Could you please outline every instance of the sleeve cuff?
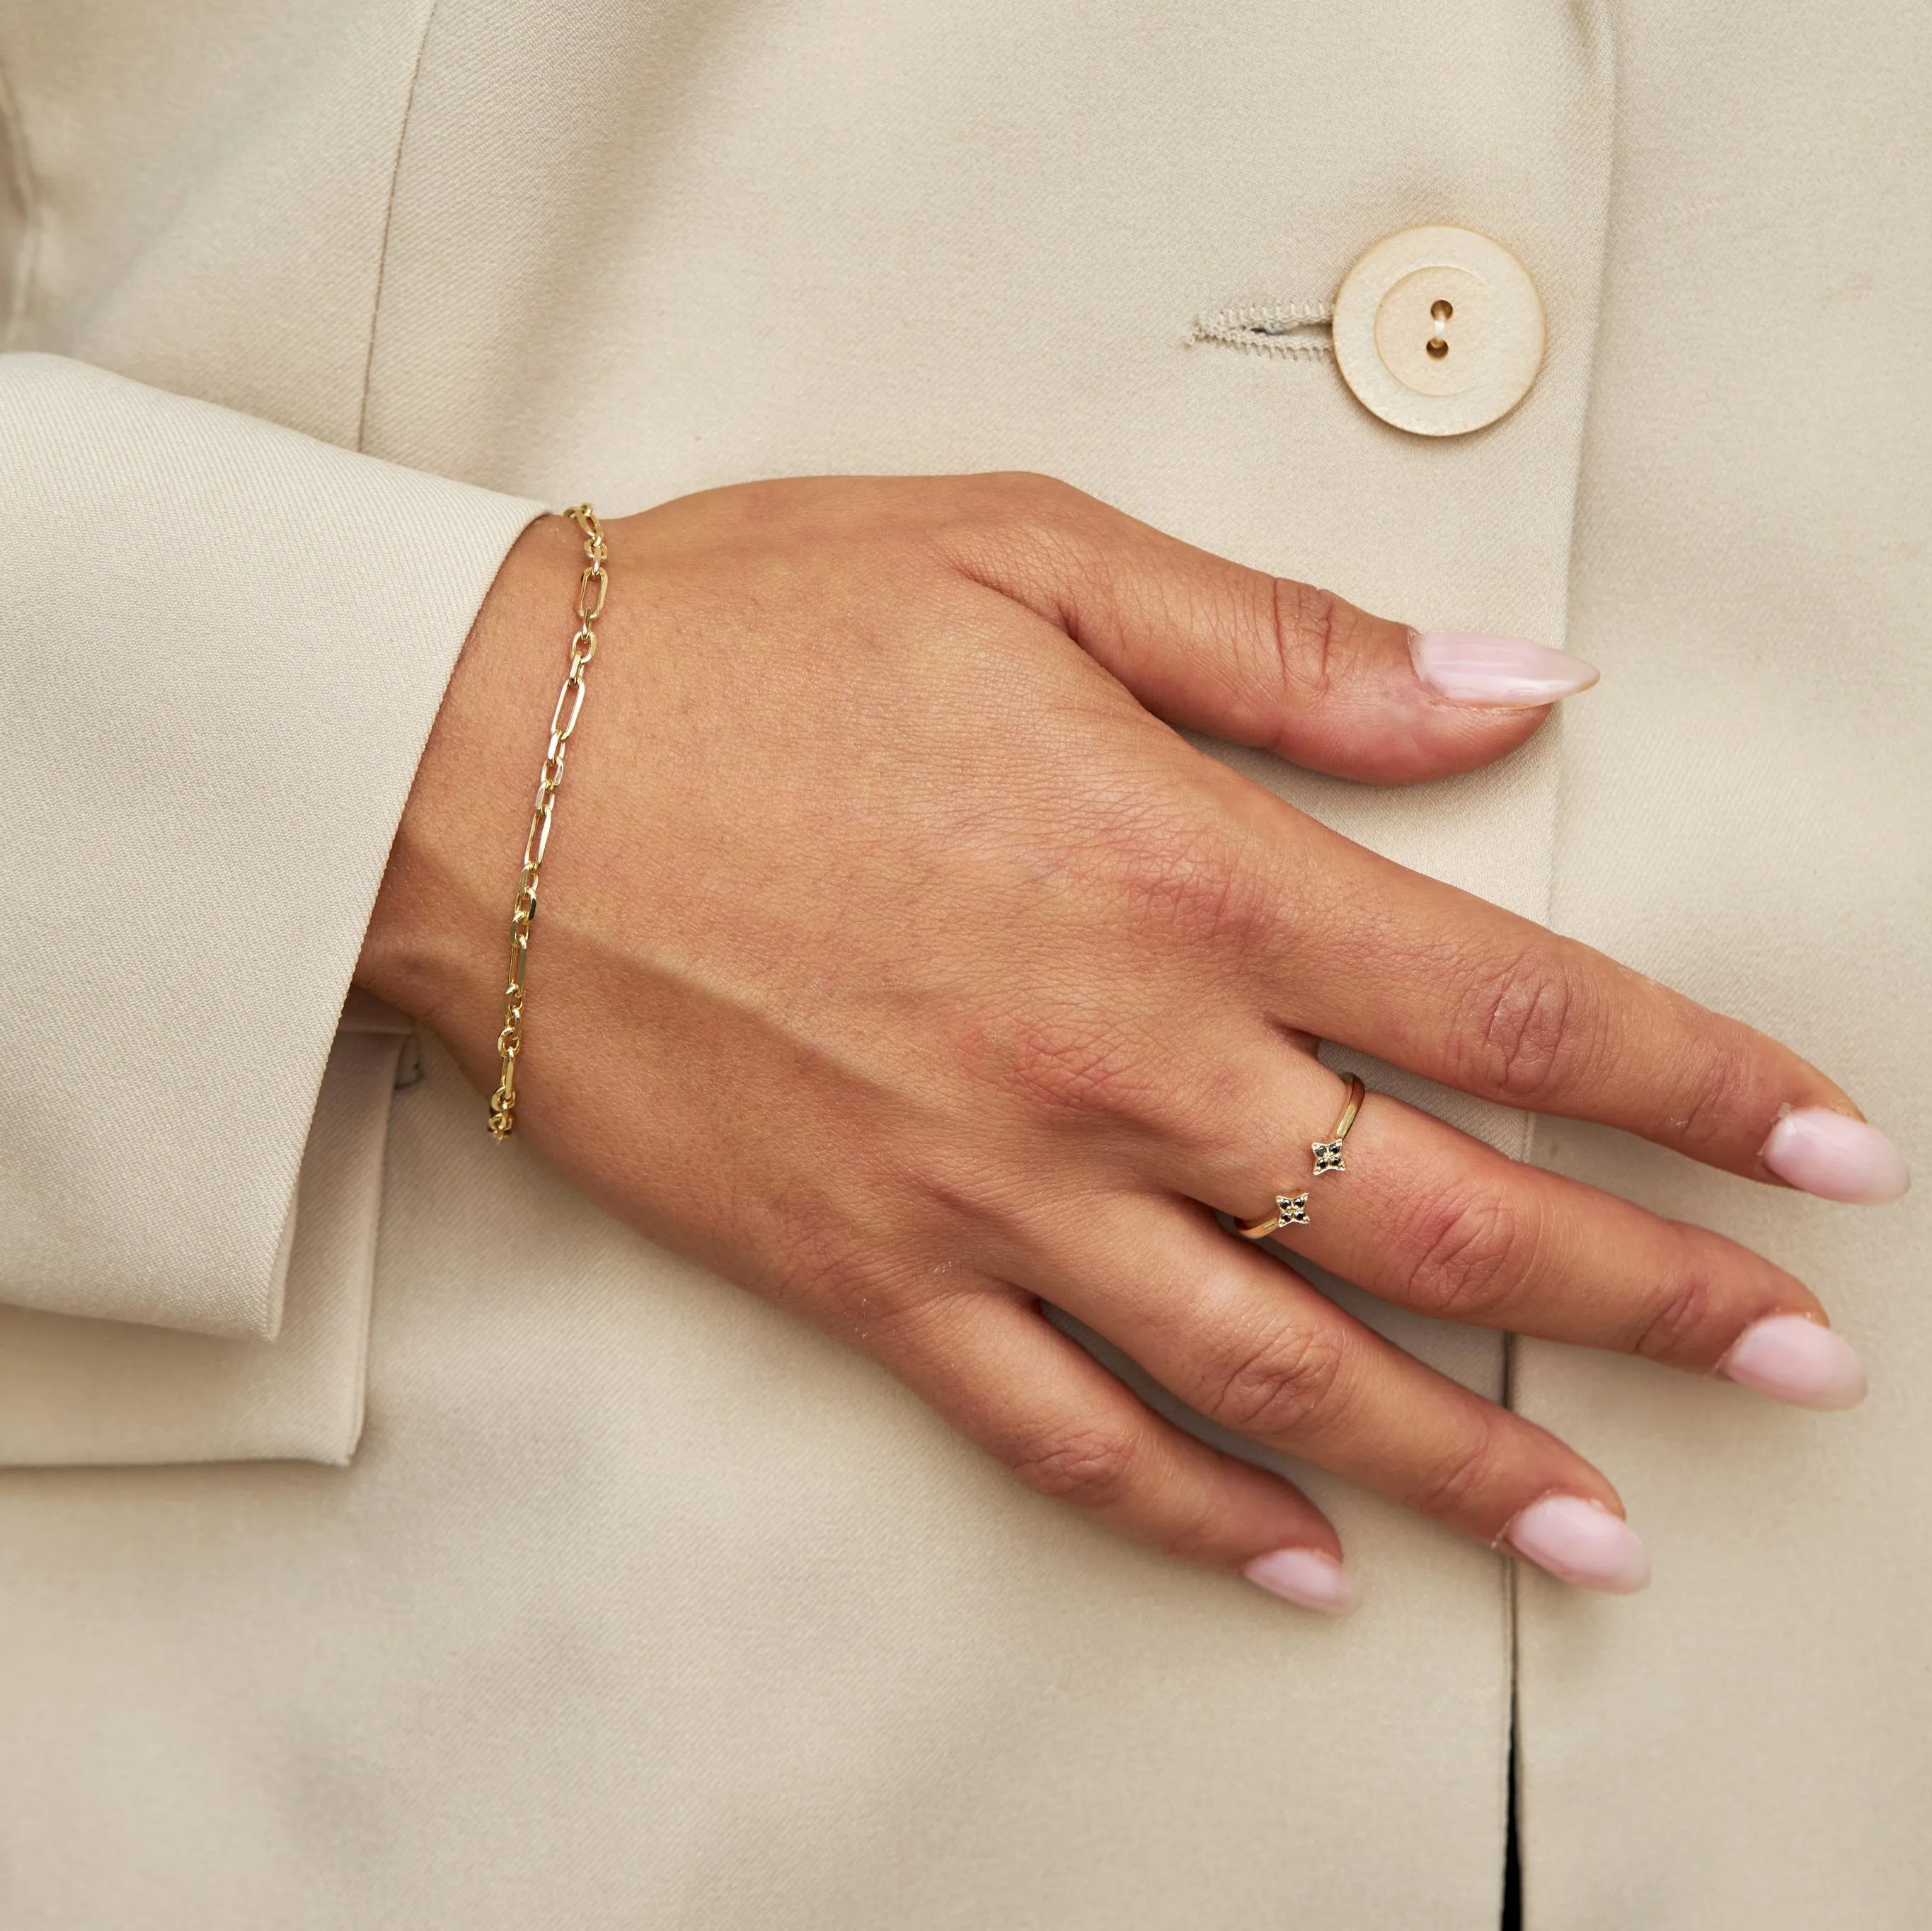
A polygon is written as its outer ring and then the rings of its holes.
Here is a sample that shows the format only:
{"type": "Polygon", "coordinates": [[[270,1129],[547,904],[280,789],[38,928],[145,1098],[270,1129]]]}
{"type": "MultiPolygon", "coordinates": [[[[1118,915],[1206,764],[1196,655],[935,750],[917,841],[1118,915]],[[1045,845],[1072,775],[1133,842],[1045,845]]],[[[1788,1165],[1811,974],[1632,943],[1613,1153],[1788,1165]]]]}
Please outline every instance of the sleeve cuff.
{"type": "Polygon", "coordinates": [[[272,1343],[0,1306],[0,1467],[64,1467],[292,1460],[340,1465],[351,1460],[362,1430],[370,1318],[387,1138],[399,1060],[416,1048],[408,1021],[355,994],[334,1043],[305,1144],[288,1245],[282,1326],[272,1343]]]}
{"type": "Polygon", "coordinates": [[[339,1017],[395,828],[449,671],[506,553],[542,505],[418,473],[57,357],[0,356],[0,781],[9,798],[9,895],[0,940],[13,1021],[0,1030],[0,1183],[9,1236],[0,1250],[0,1301],[24,1310],[260,1342],[278,1335],[308,1237],[296,1186],[339,1017]]]}

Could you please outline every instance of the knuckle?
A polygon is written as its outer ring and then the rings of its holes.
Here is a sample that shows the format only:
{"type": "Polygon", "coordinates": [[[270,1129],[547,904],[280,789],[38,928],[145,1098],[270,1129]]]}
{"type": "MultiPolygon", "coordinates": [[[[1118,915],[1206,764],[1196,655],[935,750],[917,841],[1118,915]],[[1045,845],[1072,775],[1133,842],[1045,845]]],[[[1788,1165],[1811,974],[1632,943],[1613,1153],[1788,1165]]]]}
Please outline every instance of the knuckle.
{"type": "Polygon", "coordinates": [[[1202,832],[1178,828],[1162,834],[1142,837],[1124,870],[1123,886],[1129,909],[1138,922],[1173,928],[1183,935],[1212,934],[1224,925],[1238,894],[1235,868],[1219,839],[1202,832]]]}
{"type": "MultiPolygon", "coordinates": [[[[1004,1022],[1000,1076],[1002,1097],[1056,1132],[1069,1129],[1150,1138],[1161,1144],[1210,1150],[1227,1146],[1243,1152],[1249,1144],[1242,1102],[1249,1084],[1240,1075],[1203,1056],[1194,1060],[1178,1048],[1169,1021],[1161,1038],[1160,1022],[1073,1013],[1035,1014],[1004,1022]],[[1231,1121],[1244,1123],[1238,1137],[1231,1121]]],[[[968,1163],[962,1169],[970,1190],[964,1201],[972,1219],[1036,1197],[1036,1174],[1014,1199],[1012,1177],[968,1163]]],[[[952,1183],[934,1175],[922,1190],[942,1197],[952,1183]]]]}
{"type": "Polygon", "coordinates": [[[1331,1417],[1346,1363],[1344,1350],[1333,1337],[1310,1330],[1286,1329],[1243,1352],[1218,1376],[1206,1411],[1218,1421],[1258,1440],[1271,1440],[1294,1436],[1331,1417]]]}
{"type": "Polygon", "coordinates": [[[1340,650],[1345,646],[1348,630],[1360,613],[1334,594],[1320,587],[1285,578],[1276,578],[1274,583],[1272,633],[1279,679],[1285,700],[1298,703],[1322,698],[1330,692],[1340,650]]]}
{"type": "Polygon", "coordinates": [[[1204,1051],[1196,1059],[1184,1060],[1172,1077],[1166,1092],[1167,1108],[1159,1124],[1166,1141],[1195,1162],[1214,1170],[1245,1173],[1252,1166],[1256,1120],[1274,1117],[1280,1105],[1279,1084],[1270,1077],[1258,1077],[1254,1066],[1233,1056],[1216,1059],[1204,1051]]]}
{"type": "Polygon", "coordinates": [[[1006,1446],[1000,1458],[1021,1480],[1040,1494],[1084,1508],[1104,1510],[1123,1501],[1133,1486],[1142,1459],[1142,1444],[1131,1432],[1094,1423],[1065,1425],[1006,1446]]]}
{"type": "Polygon", "coordinates": [[[1112,1118],[1138,1114],[1152,1103],[1154,1083],[1134,1043],[1114,1022],[1103,1016],[1058,1015],[1018,1022],[1012,1027],[1007,1063],[1008,1079],[1019,1099],[1036,1111],[1062,1116],[1112,1118]]]}
{"type": "Polygon", "coordinates": [[[1469,1072],[1487,1090],[1532,1105],[1560,1094],[1598,1043],[1597,1012],[1580,971],[1558,949],[1532,946],[1477,981],[1466,994],[1456,1036],[1463,1046],[1469,1072]]]}
{"type": "Polygon", "coordinates": [[[1017,1264],[1016,1257],[1028,1248],[1039,1219],[1060,1210],[1064,1202],[1042,1187],[1039,1173],[958,1135],[911,1147],[887,1166],[888,1186],[872,1194],[868,1204],[874,1224],[914,1228],[924,1237],[926,1251],[950,1257],[928,1266],[956,1270],[968,1250],[998,1267],[1017,1264]]]}
{"type": "Polygon", "coordinates": [[[1421,1311],[1442,1318],[1471,1322],[1494,1315],[1511,1303],[1534,1268],[1537,1237],[1520,1206],[1499,1193],[1477,1195],[1447,1194],[1424,1209],[1410,1231],[1416,1257],[1409,1270],[1408,1301],[1421,1311]]]}
{"type": "Polygon", "coordinates": [[[1209,1492],[1204,1491],[1191,1500],[1173,1498],[1174,1511],[1163,1524],[1159,1539],[1160,1546],[1169,1555],[1183,1561],[1219,1566],[1227,1554],[1229,1532],[1228,1521],[1211,1499],[1209,1492]]]}
{"type": "Polygon", "coordinates": [[[933,497],[932,529],[940,541],[941,552],[955,566],[1011,594],[1076,607],[1083,592],[1090,593],[1094,573],[1094,499],[1056,477],[1032,472],[998,472],[948,479],[933,497]]]}
{"type": "Polygon", "coordinates": [[[1094,499],[1064,480],[1042,472],[1016,470],[986,477],[988,511],[995,525],[1023,539],[1040,541],[1064,539],[1084,520],[1084,511],[1094,499]]]}
{"type": "Polygon", "coordinates": [[[1263,868],[1222,826],[1210,822],[1152,822],[1143,817],[1118,826],[1118,885],[1128,916],[1136,931],[1169,937],[1190,948],[1247,947],[1262,940],[1275,925],[1274,897],[1263,868]]]}
{"type": "Polygon", "coordinates": [[[1693,1266],[1670,1280],[1658,1303],[1646,1311],[1641,1324],[1629,1339],[1628,1351],[1649,1360],[1669,1363],[1685,1359],[1698,1352],[1701,1338],[1708,1332],[1717,1311],[1718,1296],[1714,1281],[1702,1269],[1693,1266]]]}
{"type": "Polygon", "coordinates": [[[1731,1037],[1729,1028],[1720,1028],[1701,1040],[1687,1057],[1689,1069],[1678,1105],[1672,1108],[1671,1123],[1684,1142],[1695,1147],[1724,1138],[1736,1120],[1755,1117],[1763,1108],[1756,1099],[1757,1072],[1754,1055],[1742,1039],[1731,1037]]]}
{"type": "Polygon", "coordinates": [[[1414,1505],[1420,1512],[1435,1519],[1462,1522],[1483,1514],[1479,1499],[1499,1477],[1505,1435],[1498,1414],[1479,1411],[1472,1416],[1455,1444],[1427,1468],[1415,1492],[1414,1505]]]}
{"type": "Polygon", "coordinates": [[[801,1312],[848,1339],[872,1339],[915,1315],[922,1298],[882,1261],[876,1250],[859,1236],[845,1236],[802,1216],[797,1225],[782,1224],[772,1235],[772,1261],[762,1288],[776,1303],[801,1312]]]}
{"type": "Polygon", "coordinates": [[[774,1202],[766,1286],[778,1300],[789,1306],[808,1302],[838,1309],[864,1299],[876,1281],[878,1268],[859,1243],[838,1235],[815,1214],[800,1210],[796,1202],[782,1198],[774,1202]]]}
{"type": "Polygon", "coordinates": [[[1064,507],[1084,499],[1082,493],[1060,478],[1047,472],[1022,469],[994,472],[982,480],[1010,505],[1037,508],[1064,507]]]}

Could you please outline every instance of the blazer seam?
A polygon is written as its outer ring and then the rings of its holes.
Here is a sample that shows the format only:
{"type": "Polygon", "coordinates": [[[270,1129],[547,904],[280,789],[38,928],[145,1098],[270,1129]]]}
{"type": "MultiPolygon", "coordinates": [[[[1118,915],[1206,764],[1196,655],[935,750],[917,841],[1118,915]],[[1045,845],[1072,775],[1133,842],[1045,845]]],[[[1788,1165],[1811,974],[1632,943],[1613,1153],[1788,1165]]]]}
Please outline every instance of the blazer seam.
{"type": "Polygon", "coordinates": [[[11,349],[21,333],[27,310],[28,292],[38,269],[44,205],[27,142],[24,118],[3,61],[0,61],[0,131],[4,131],[7,163],[21,202],[22,227],[11,264],[6,314],[0,320],[0,352],[11,349]]]}
{"type": "Polygon", "coordinates": [[[363,450],[381,301],[385,283],[400,171],[427,44],[440,0],[428,0],[398,125],[385,207],[375,284],[370,304],[368,334],[353,447],[358,451],[363,450]]]}
{"type": "MultiPolygon", "coordinates": [[[[1582,411],[1570,487],[1570,517],[1564,565],[1563,616],[1567,643],[1573,607],[1578,504],[1582,488],[1608,277],[1610,229],[1618,163],[1618,73],[1617,43],[1610,0],[1597,0],[1587,10],[1598,25],[1598,43],[1604,72],[1605,172],[1597,239],[1597,298],[1592,316],[1590,337],[1585,348],[1582,411]]],[[[1542,921],[1547,924],[1555,901],[1561,841],[1563,778],[1562,745],[1558,738],[1554,783],[1550,794],[1550,836],[1544,886],[1542,921]]],[[[1526,1110],[1519,1159],[1534,1164],[1539,1115],[1526,1110]]],[[[1514,1337],[1505,1336],[1506,1363],[1514,1383],[1514,1337]]],[[[1506,1382],[1505,1404],[1514,1407],[1514,1387],[1506,1382]]]]}
{"type": "MultiPolygon", "coordinates": [[[[1595,22],[1604,91],[1605,173],[1597,241],[1597,294],[1586,355],[1582,405],[1570,490],[1570,510],[1563,607],[1566,643],[1572,617],[1578,505],[1584,484],[1590,424],[1609,277],[1610,233],[1618,168],[1619,47],[1612,0],[1595,0],[1576,13],[1595,22]]],[[[1504,1879],[1512,1843],[1516,1858],[1519,1901],[1527,1901],[1529,1883],[1528,1780],[1522,1689],[1524,1657],[1526,1564],[1504,1564],[1504,1618],[1509,1687],[1507,1740],[1504,1759],[1506,1837],[1504,1879]]],[[[1546,925],[1554,907],[1562,851],[1564,759],[1559,738],[1550,802],[1550,830],[1542,917],[1546,925]]],[[[1504,1334],[1502,1406],[1519,1413],[1519,1337],[1504,1334]]],[[[1526,1164],[1535,1165],[1540,1115],[1526,1111],[1519,1157],[1526,1164]]]]}

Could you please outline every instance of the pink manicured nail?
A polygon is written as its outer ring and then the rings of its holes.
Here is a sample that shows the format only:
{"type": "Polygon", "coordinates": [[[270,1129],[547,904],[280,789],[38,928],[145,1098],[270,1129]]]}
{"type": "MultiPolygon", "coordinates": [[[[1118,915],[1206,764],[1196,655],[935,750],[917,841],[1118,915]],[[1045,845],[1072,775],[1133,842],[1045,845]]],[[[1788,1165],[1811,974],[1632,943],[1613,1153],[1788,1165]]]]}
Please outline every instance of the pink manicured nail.
{"type": "Polygon", "coordinates": [[[1410,633],[1410,649],[1416,675],[1441,697],[1457,704],[1510,708],[1542,707],[1594,685],[1600,676],[1596,667],[1562,651],[1532,641],[1479,633],[1410,633]]]}
{"type": "Polygon", "coordinates": [[[1808,1108],[1790,1111],[1777,1122],[1759,1156],[1764,1166],[1790,1185],[1821,1198],[1841,1202],[1876,1205],[1897,1200],[1909,1189],[1911,1178],[1903,1158],[1882,1132],[1862,1120],[1823,1108],[1808,1108]]]}
{"type": "Polygon", "coordinates": [[[1842,1410],[1857,1405],[1865,1396],[1868,1381],[1862,1365],[1851,1346],[1834,1332],[1801,1314],[1786,1314],[1765,1317],[1748,1327],[1720,1363],[1718,1372],[1726,1378],[1786,1403],[1811,1409],[1842,1410]]]}
{"type": "Polygon", "coordinates": [[[1637,1534],[1621,1519],[1594,1501],[1572,1495],[1544,1496],[1519,1513],[1501,1540],[1516,1552],[1568,1582],[1583,1588],[1612,1593],[1634,1593],[1646,1587],[1651,1574],[1649,1558],[1637,1534]]]}
{"type": "Polygon", "coordinates": [[[1246,1579],[1270,1593],[1308,1609],[1334,1616],[1346,1615],[1355,1607],[1359,1599],[1354,1582],[1341,1564],[1328,1555],[1306,1549],[1288,1548],[1264,1554],[1247,1563],[1242,1572],[1246,1579]]]}

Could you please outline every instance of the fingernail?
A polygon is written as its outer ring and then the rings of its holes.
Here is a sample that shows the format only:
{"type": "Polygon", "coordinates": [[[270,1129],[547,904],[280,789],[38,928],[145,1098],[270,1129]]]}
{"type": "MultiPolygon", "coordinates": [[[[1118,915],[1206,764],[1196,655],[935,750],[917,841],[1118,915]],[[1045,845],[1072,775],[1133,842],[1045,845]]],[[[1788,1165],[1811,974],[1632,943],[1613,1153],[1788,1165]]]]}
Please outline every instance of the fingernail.
{"type": "Polygon", "coordinates": [[[1454,703],[1507,708],[1541,707],[1594,685],[1600,674],[1594,666],[1561,650],[1531,641],[1479,633],[1410,633],[1410,649],[1415,674],[1439,696],[1454,703]]]}
{"type": "Polygon", "coordinates": [[[1339,1561],[1316,1551],[1291,1547],[1262,1555],[1246,1564],[1242,1572],[1245,1578],[1266,1591],[1304,1607],[1335,1617],[1347,1615],[1356,1606],[1360,1597],[1352,1579],[1339,1561]]]}
{"type": "Polygon", "coordinates": [[[1836,1333],[1799,1313],[1765,1317],[1748,1327],[1723,1358],[1717,1372],[1727,1379],[1788,1404],[1811,1409],[1841,1411],[1862,1402],[1868,1390],[1866,1374],[1853,1348],[1836,1333]]]}
{"type": "Polygon", "coordinates": [[[1502,1540],[1516,1552],[1574,1586],[1612,1593],[1633,1593],[1646,1588],[1650,1579],[1650,1561],[1642,1543],[1626,1522],[1595,1502],[1570,1495],[1544,1497],[1521,1511],[1506,1529],[1502,1540]]]}
{"type": "Polygon", "coordinates": [[[1807,1108],[1788,1112],[1776,1123],[1759,1156],[1765,1167],[1792,1186],[1825,1199],[1862,1204],[1882,1204],[1900,1198],[1910,1187],[1910,1174],[1900,1153],[1882,1132],[1864,1122],[1824,1108],[1807,1108]]]}

